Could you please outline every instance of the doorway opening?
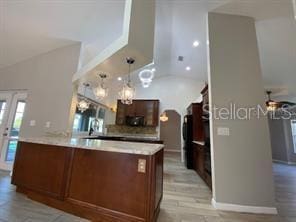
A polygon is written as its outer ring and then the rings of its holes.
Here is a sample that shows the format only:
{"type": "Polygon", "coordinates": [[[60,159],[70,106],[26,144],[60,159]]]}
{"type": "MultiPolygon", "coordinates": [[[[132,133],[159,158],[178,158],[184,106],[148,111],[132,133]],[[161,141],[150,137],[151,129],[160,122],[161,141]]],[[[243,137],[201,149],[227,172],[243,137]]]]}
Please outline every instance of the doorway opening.
{"type": "Polygon", "coordinates": [[[181,116],[177,111],[173,110],[166,110],[163,112],[165,112],[168,118],[168,120],[164,122],[160,121],[160,138],[164,143],[164,149],[165,151],[174,152],[181,152],[181,116]]]}
{"type": "Polygon", "coordinates": [[[15,156],[18,140],[20,133],[23,118],[25,111],[27,94],[22,92],[0,92],[0,150],[1,148],[0,157],[0,169],[5,170],[11,170],[15,156]]]}

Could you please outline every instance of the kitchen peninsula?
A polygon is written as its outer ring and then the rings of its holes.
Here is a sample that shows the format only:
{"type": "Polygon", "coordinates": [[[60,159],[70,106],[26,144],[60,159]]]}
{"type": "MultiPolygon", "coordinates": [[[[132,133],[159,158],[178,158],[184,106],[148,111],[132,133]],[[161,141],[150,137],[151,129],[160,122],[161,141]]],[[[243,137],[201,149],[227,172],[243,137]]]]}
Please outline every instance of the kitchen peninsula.
{"type": "Polygon", "coordinates": [[[163,191],[163,144],[136,143],[93,139],[59,138],[46,137],[44,138],[21,138],[18,145],[13,172],[12,183],[17,186],[17,191],[25,194],[30,198],[37,201],[59,209],[93,221],[144,222],[156,222],[163,191]]]}

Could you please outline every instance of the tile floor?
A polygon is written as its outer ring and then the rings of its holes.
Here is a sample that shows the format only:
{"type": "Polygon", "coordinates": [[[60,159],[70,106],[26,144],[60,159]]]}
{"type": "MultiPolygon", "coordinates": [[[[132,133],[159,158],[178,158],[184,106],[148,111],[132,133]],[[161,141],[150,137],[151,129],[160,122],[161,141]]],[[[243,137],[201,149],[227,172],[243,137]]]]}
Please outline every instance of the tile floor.
{"type": "MultiPolygon", "coordinates": [[[[276,186],[276,195],[279,211],[281,217],[264,215],[241,214],[235,213],[223,212],[213,209],[210,203],[211,199],[211,192],[200,178],[196,174],[194,171],[186,170],[176,154],[165,154],[164,187],[164,197],[158,222],[274,222],[278,221],[283,222],[296,222],[296,167],[293,167],[275,164],[274,167],[276,186]]],[[[81,222],[87,220],[76,217],[27,199],[24,195],[19,194],[15,192],[15,188],[10,183],[10,178],[7,172],[0,171],[0,222],[6,221],[11,222],[81,222]]]]}

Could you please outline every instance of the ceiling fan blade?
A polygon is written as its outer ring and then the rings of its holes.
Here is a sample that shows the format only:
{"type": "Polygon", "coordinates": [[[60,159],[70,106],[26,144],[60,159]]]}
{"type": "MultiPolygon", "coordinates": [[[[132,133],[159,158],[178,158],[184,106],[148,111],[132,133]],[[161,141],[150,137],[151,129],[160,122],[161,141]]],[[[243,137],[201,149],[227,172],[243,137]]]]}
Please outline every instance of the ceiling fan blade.
{"type": "Polygon", "coordinates": [[[281,101],[280,103],[279,101],[279,106],[282,107],[286,106],[284,107],[288,108],[296,106],[296,103],[291,102],[287,101],[281,101]]]}

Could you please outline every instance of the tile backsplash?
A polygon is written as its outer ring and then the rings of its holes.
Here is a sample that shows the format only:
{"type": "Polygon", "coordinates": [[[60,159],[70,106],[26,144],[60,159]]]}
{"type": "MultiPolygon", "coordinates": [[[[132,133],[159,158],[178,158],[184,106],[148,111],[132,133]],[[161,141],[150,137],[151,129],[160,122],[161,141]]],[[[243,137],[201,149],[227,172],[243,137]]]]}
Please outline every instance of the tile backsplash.
{"type": "Polygon", "coordinates": [[[107,131],[108,133],[121,134],[149,134],[153,135],[157,134],[157,132],[156,127],[134,127],[123,125],[106,125],[107,131]]]}

